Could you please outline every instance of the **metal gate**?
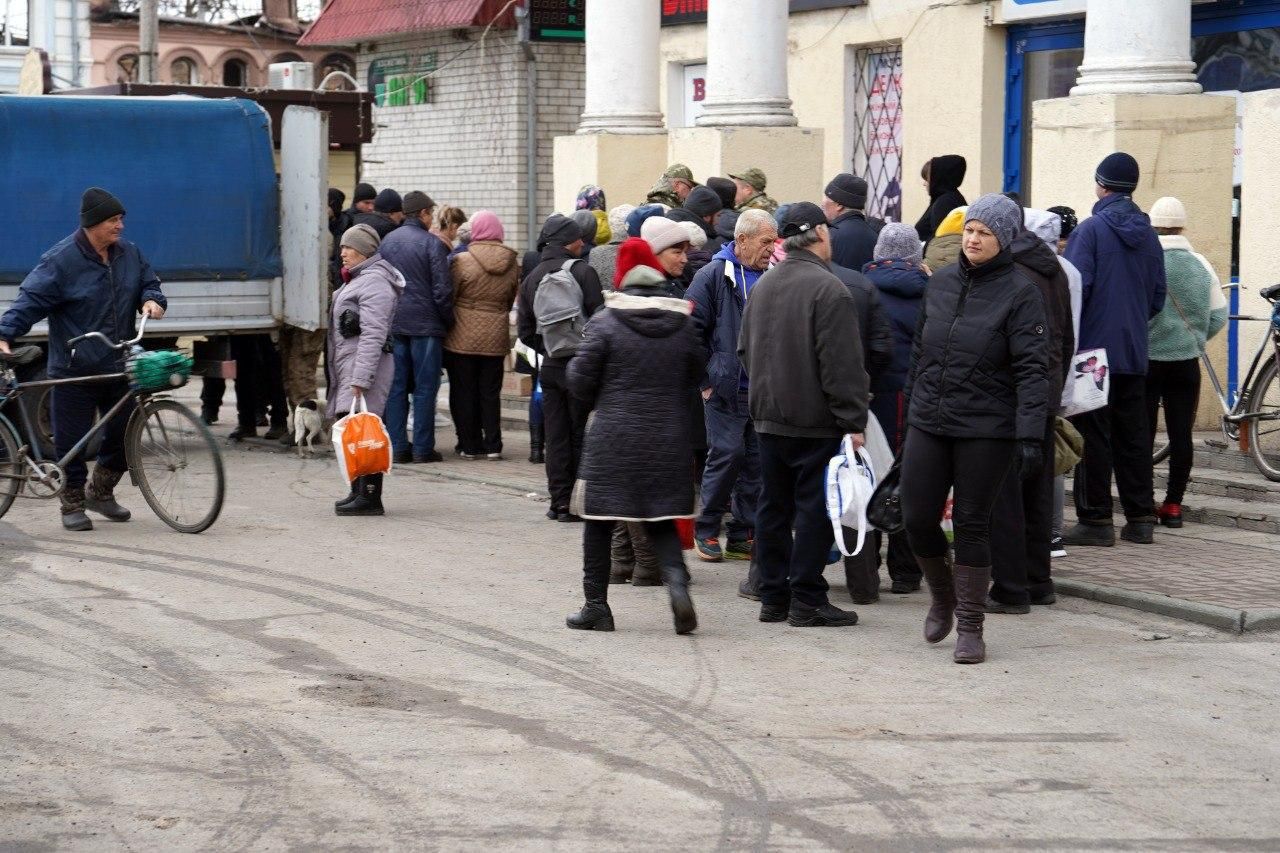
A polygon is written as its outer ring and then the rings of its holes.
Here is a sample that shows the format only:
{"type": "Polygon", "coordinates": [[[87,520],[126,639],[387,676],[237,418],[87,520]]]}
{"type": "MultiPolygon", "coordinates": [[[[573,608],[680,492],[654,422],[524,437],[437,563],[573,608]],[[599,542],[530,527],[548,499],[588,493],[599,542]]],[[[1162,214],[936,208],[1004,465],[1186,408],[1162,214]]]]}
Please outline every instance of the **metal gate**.
{"type": "Polygon", "coordinates": [[[868,181],[869,187],[867,214],[887,221],[902,222],[902,46],[896,43],[856,50],[853,114],[854,132],[852,172],[868,181]]]}

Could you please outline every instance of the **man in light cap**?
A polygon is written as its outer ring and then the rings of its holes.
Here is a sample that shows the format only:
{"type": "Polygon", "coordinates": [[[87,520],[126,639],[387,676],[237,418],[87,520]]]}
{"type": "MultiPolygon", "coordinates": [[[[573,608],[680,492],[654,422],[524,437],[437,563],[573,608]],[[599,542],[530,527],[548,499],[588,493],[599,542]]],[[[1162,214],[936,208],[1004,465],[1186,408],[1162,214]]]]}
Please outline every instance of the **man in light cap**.
{"type": "Polygon", "coordinates": [[[1132,156],[1118,151],[1103,160],[1094,174],[1098,200],[1091,216],[1073,232],[1064,255],[1082,274],[1083,294],[1078,350],[1106,348],[1110,384],[1107,406],[1071,419],[1085,440],[1085,458],[1077,469],[1074,490],[1078,524],[1062,534],[1066,545],[1113,546],[1115,541],[1111,487],[1113,472],[1126,520],[1120,537],[1136,544],[1152,544],[1156,518],[1153,500],[1152,440],[1145,400],[1145,379],[1148,369],[1148,323],[1162,311],[1167,293],[1163,249],[1149,219],[1131,198],[1140,178],[1139,165],[1132,156]]]}
{"type": "Polygon", "coordinates": [[[755,167],[751,167],[729,176],[736,184],[735,205],[734,209],[740,212],[749,209],[760,209],[770,213],[775,213],[778,207],[777,202],[765,194],[767,179],[763,171],[755,167]]]}
{"type": "Polygon", "coordinates": [[[650,191],[647,197],[647,202],[665,204],[672,208],[679,208],[693,189],[700,185],[694,180],[691,170],[686,165],[677,163],[669,166],[650,191]]]}
{"type": "Polygon", "coordinates": [[[787,621],[797,627],[854,626],[858,615],[831,605],[823,572],[834,537],[825,502],[825,471],[845,435],[860,448],[868,415],[869,387],[853,296],[830,270],[831,244],[828,222],[821,209],[808,201],[792,205],[780,225],[787,258],[760,278],[746,304],[738,352],[750,381],[749,406],[759,440],[763,486],[756,514],[756,545],[760,576],[761,622],[787,621]]]}
{"type": "MultiPolygon", "coordinates": [[[[45,252],[37,266],[23,280],[17,297],[0,320],[0,353],[10,353],[13,343],[42,319],[49,319],[47,375],[54,379],[123,372],[123,354],[96,340],[83,341],[71,354],[66,341],[95,330],[115,343],[135,337],[138,313],[160,320],[168,305],[159,280],[137,246],[122,238],[125,210],[121,201],[105,189],[91,187],[83,193],[80,212],[80,228],[45,252]]],[[[108,421],[91,480],[84,459],[78,456],[67,464],[65,488],[60,496],[63,527],[83,532],[94,527],[84,510],[94,511],[113,521],[128,521],[132,514],[116,502],[113,490],[128,468],[123,435],[134,405],[130,401],[108,421]]],[[[99,410],[106,412],[129,392],[126,379],[108,382],[58,386],[52,390],[51,409],[56,453],[60,459],[88,433],[99,410]]]]}
{"type": "Polygon", "coordinates": [[[826,186],[822,209],[831,224],[832,261],[840,266],[859,271],[873,259],[879,228],[869,222],[864,212],[868,196],[868,185],[866,181],[849,173],[841,173],[833,178],[826,186]]]}
{"type": "MultiPolygon", "coordinates": [[[[520,286],[517,298],[517,329],[519,340],[544,357],[539,375],[542,388],[546,471],[551,505],[546,515],[549,519],[562,522],[574,522],[582,520],[570,512],[569,505],[577,475],[589,407],[568,391],[566,371],[570,357],[547,357],[534,308],[535,296],[544,279],[563,268],[566,263],[580,259],[583,243],[581,229],[571,218],[553,213],[545,222],[538,239],[540,261],[525,277],[520,286]]],[[[572,263],[568,269],[582,292],[582,317],[587,319],[604,305],[599,275],[586,261],[572,263]]]]}

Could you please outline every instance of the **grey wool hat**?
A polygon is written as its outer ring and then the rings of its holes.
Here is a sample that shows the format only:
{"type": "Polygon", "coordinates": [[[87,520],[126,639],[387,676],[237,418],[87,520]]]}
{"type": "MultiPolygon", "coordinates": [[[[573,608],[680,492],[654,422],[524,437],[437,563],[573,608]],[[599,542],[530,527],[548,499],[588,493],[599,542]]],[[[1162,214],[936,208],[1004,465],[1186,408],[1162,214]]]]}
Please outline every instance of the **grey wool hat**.
{"type": "Polygon", "coordinates": [[[1002,194],[986,194],[968,207],[965,219],[966,223],[976,220],[986,226],[996,237],[1002,250],[1007,249],[1022,228],[1023,216],[1020,206],[1002,194]]]}
{"type": "Polygon", "coordinates": [[[405,194],[402,200],[402,210],[405,215],[409,216],[413,216],[425,211],[432,210],[435,206],[434,201],[425,193],[421,191],[415,190],[405,194]]]}
{"type": "Polygon", "coordinates": [[[903,260],[919,263],[922,259],[922,246],[915,228],[904,223],[886,223],[881,231],[875,245],[873,259],[877,261],[886,260],[903,260]]]}
{"type": "Polygon", "coordinates": [[[371,257],[377,253],[380,242],[380,238],[376,231],[368,225],[358,224],[353,226],[344,232],[340,241],[341,246],[353,249],[366,257],[371,257]]]}

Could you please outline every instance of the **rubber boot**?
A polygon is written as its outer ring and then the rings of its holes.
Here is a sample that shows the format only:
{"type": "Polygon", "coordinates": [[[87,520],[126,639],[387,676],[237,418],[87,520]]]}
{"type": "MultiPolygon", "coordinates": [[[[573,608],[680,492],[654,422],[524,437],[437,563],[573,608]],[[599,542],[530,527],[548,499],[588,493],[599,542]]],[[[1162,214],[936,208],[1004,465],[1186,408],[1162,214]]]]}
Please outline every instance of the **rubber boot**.
{"type": "Polygon", "coordinates": [[[336,514],[340,516],[384,516],[384,509],[381,498],[383,474],[375,474],[362,477],[359,491],[354,500],[347,504],[335,507],[336,514]]]}
{"type": "MultiPolygon", "coordinates": [[[[934,644],[939,643],[949,635],[952,630],[957,603],[955,586],[952,575],[949,556],[927,558],[917,556],[916,560],[921,569],[931,594],[932,603],[926,617],[924,628],[924,636],[927,642],[934,644]]],[[[984,602],[986,589],[983,593],[984,602]]]]}
{"type": "Polygon", "coordinates": [[[124,471],[115,471],[98,464],[96,464],[85,492],[84,508],[98,513],[115,522],[124,522],[130,520],[131,512],[116,502],[114,495],[114,488],[123,476],[124,471]]]}
{"type": "Polygon", "coordinates": [[[983,629],[985,614],[985,601],[991,578],[991,566],[977,567],[954,565],[954,585],[957,602],[956,608],[957,638],[953,659],[959,664],[975,664],[985,662],[986,649],[983,637],[983,629]]]}
{"type": "Polygon", "coordinates": [[[351,484],[349,494],[344,498],[335,502],[335,509],[339,509],[351,503],[357,498],[360,493],[361,485],[363,478],[357,477],[351,484]]]}
{"type": "Polygon", "coordinates": [[[675,632],[679,635],[691,633],[697,628],[696,614],[688,589],[689,576],[681,555],[680,561],[662,565],[663,581],[667,587],[671,605],[675,632]]]}
{"type": "Polygon", "coordinates": [[[544,428],[542,424],[531,424],[529,428],[530,432],[530,451],[529,462],[533,464],[543,464],[545,461],[544,450],[545,443],[544,434],[544,428]]]}
{"type": "Polygon", "coordinates": [[[607,590],[609,579],[607,572],[590,572],[584,566],[583,586],[585,602],[580,611],[567,617],[566,622],[567,627],[578,630],[615,631],[615,623],[607,599],[607,590]]]}
{"type": "Polygon", "coordinates": [[[85,491],[83,487],[66,487],[60,495],[62,524],[68,531],[93,531],[93,523],[85,513],[85,491]]]}

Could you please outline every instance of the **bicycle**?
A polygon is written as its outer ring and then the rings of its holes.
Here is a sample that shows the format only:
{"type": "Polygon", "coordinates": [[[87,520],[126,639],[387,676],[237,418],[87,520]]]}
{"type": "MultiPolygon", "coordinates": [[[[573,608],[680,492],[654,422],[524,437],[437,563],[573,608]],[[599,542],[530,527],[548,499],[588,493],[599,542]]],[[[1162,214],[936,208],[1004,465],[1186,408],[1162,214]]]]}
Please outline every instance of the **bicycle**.
{"type": "MultiPolygon", "coordinates": [[[[1231,314],[1230,320],[1270,323],[1270,335],[1263,336],[1242,386],[1243,390],[1232,405],[1210,358],[1202,350],[1201,359],[1223,411],[1220,427],[1228,442],[1239,442],[1242,424],[1246,429],[1247,444],[1255,465],[1264,476],[1273,481],[1280,481],[1280,283],[1260,291],[1260,295],[1273,305],[1270,318],[1231,314]]],[[[1169,457],[1172,447],[1167,443],[1154,451],[1153,462],[1157,464],[1169,457]]]]}
{"type": "Polygon", "coordinates": [[[162,393],[185,383],[190,371],[190,360],[171,352],[146,352],[140,345],[148,318],[144,316],[134,339],[115,343],[97,331],[67,341],[74,358],[75,345],[96,338],[116,351],[127,352],[124,372],[19,383],[14,368],[35,362],[45,355],[38,346],[22,346],[8,354],[0,353],[0,518],[6,514],[18,496],[49,500],[58,497],[65,490],[66,468],[90,443],[131,400],[135,405],[126,427],[124,442],[130,477],[156,515],[175,531],[195,534],[208,529],[219,517],[225,495],[225,475],[219,447],[206,425],[187,407],[162,393]],[[60,460],[46,460],[25,407],[15,404],[23,394],[43,389],[123,380],[129,381],[128,390],[60,460]],[[21,434],[4,411],[17,411],[21,434]]]}

